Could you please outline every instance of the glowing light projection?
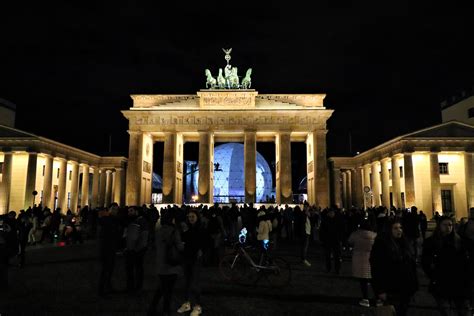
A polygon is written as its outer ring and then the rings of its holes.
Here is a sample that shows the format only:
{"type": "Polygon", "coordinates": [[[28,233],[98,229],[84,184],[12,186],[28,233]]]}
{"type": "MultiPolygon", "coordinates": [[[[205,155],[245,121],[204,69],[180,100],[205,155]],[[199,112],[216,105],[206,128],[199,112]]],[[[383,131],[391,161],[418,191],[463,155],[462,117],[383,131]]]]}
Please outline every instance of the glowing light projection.
{"type": "MultiPolygon", "coordinates": [[[[239,202],[245,200],[244,183],[244,148],[243,144],[237,143],[228,143],[215,147],[214,152],[214,163],[219,165],[214,171],[214,202],[228,203],[232,200],[239,202]]],[[[272,175],[269,165],[261,154],[257,152],[256,181],[256,202],[265,201],[267,196],[271,198],[272,186],[272,175]]],[[[198,182],[198,171],[193,183],[195,192],[197,192],[198,182]]]]}

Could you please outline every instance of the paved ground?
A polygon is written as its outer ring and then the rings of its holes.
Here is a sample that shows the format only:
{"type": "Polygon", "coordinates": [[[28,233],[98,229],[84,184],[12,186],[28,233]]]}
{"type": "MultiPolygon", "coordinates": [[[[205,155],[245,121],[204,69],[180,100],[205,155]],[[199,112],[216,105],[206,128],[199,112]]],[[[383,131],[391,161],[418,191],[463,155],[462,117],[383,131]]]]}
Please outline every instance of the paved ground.
{"type": "MultiPolygon", "coordinates": [[[[157,283],[153,267],[154,263],[154,252],[150,251],[146,254],[144,290],[142,296],[132,297],[119,293],[106,300],[97,298],[97,289],[99,270],[96,245],[94,241],[89,241],[82,245],[74,245],[63,247],[32,247],[28,249],[27,266],[22,269],[11,267],[10,272],[11,289],[6,295],[0,298],[0,315],[144,315],[157,283]]],[[[369,310],[358,306],[359,294],[358,283],[350,277],[350,265],[349,258],[345,258],[341,275],[328,274],[324,272],[321,252],[319,245],[312,245],[310,251],[312,267],[308,268],[300,264],[295,246],[287,244],[282,246],[277,253],[287,259],[292,265],[292,284],[282,289],[271,289],[263,283],[258,287],[239,286],[222,281],[217,267],[204,267],[202,302],[204,309],[203,315],[330,315],[370,315],[369,310]]],[[[432,297],[427,293],[427,280],[419,270],[421,287],[412,304],[409,315],[437,315],[432,297]]],[[[125,288],[124,261],[120,256],[115,276],[115,287],[125,288]]],[[[180,279],[173,304],[177,308],[181,302],[183,283],[180,279]]]]}

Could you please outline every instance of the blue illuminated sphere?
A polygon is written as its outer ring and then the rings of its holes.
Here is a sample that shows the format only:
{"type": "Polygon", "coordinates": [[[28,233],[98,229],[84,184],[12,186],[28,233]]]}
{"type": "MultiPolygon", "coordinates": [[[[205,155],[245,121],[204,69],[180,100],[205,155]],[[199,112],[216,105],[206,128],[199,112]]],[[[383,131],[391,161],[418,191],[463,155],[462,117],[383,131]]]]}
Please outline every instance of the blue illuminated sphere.
{"type": "MultiPolygon", "coordinates": [[[[214,152],[214,163],[219,163],[218,170],[214,170],[214,202],[220,202],[227,203],[231,200],[241,201],[245,201],[244,180],[244,146],[240,143],[228,143],[215,147],[214,152]]],[[[256,181],[256,202],[265,201],[267,196],[271,198],[272,186],[272,174],[269,165],[261,154],[257,152],[256,181]]],[[[199,175],[194,176],[194,186],[195,192],[197,192],[199,175]]]]}

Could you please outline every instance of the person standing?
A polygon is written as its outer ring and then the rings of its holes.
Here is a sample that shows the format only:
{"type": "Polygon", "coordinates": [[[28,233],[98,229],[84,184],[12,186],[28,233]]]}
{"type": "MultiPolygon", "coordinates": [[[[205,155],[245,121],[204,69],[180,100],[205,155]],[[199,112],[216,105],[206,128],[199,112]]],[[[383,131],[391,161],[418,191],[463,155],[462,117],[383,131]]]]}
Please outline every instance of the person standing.
{"type": "Polygon", "coordinates": [[[428,223],[426,215],[420,209],[419,214],[419,219],[421,235],[423,240],[423,242],[426,238],[426,233],[428,225],[428,223]]]}
{"type": "Polygon", "coordinates": [[[311,263],[307,260],[307,256],[312,230],[311,216],[309,208],[309,205],[306,204],[304,207],[303,212],[301,228],[300,227],[302,237],[301,246],[301,257],[303,264],[307,266],[307,267],[311,267],[311,263]]]}
{"type": "Polygon", "coordinates": [[[8,273],[9,257],[8,248],[7,237],[10,232],[11,228],[8,224],[5,216],[0,216],[0,284],[1,284],[0,288],[0,292],[7,291],[9,286],[8,273]]]}
{"type": "Polygon", "coordinates": [[[163,297],[163,313],[159,315],[170,315],[170,306],[174,288],[178,274],[181,273],[182,267],[178,264],[169,260],[169,251],[171,247],[175,247],[180,252],[184,251],[184,246],[181,240],[180,234],[176,227],[176,214],[174,209],[167,209],[162,211],[160,222],[162,227],[157,232],[156,244],[157,248],[156,261],[157,259],[157,269],[159,280],[159,284],[156,290],[148,310],[148,315],[158,315],[157,311],[157,307],[162,297],[163,297]]]}
{"type": "Polygon", "coordinates": [[[194,209],[190,209],[187,215],[187,230],[183,233],[184,251],[183,255],[184,259],[183,267],[185,280],[185,301],[177,311],[180,314],[191,310],[192,302],[194,306],[190,314],[192,316],[196,316],[202,313],[201,300],[200,302],[201,289],[200,282],[201,284],[200,276],[203,254],[209,238],[206,233],[201,224],[198,212],[194,209]]]}
{"type": "Polygon", "coordinates": [[[388,231],[384,234],[380,234],[376,238],[370,254],[370,262],[372,278],[372,283],[375,292],[379,300],[394,305],[396,311],[398,316],[405,316],[407,312],[409,303],[412,297],[418,289],[418,282],[414,252],[410,244],[403,235],[402,223],[395,219],[389,222],[388,227],[388,231]]]}
{"type": "Polygon", "coordinates": [[[331,255],[334,260],[334,265],[336,274],[340,274],[341,258],[341,252],[342,242],[344,234],[345,229],[340,217],[335,210],[331,208],[325,213],[323,213],[321,226],[320,231],[320,239],[322,243],[324,250],[326,266],[326,271],[328,274],[331,270],[331,255]]]}
{"type": "Polygon", "coordinates": [[[422,268],[430,280],[429,290],[436,300],[440,313],[444,316],[450,315],[450,306],[453,302],[458,315],[463,316],[469,315],[470,307],[469,301],[471,291],[470,276],[470,260],[468,251],[459,236],[454,232],[452,219],[446,216],[440,216],[438,224],[432,236],[427,238],[423,246],[422,261],[422,268]]]}
{"type": "Polygon", "coordinates": [[[121,236],[121,232],[119,223],[117,219],[118,205],[117,203],[112,203],[109,209],[106,209],[100,212],[98,220],[99,228],[99,236],[98,240],[99,248],[99,255],[101,266],[101,272],[99,278],[99,283],[98,290],[99,296],[105,298],[114,291],[112,284],[112,277],[115,265],[115,258],[121,236]]]}
{"type": "Polygon", "coordinates": [[[143,285],[144,271],[143,260],[147,249],[148,241],[148,237],[150,226],[143,214],[143,210],[140,210],[140,215],[137,207],[132,207],[128,209],[128,217],[130,221],[126,231],[126,247],[125,251],[127,282],[127,290],[130,294],[141,290],[143,285]]]}
{"type": "Polygon", "coordinates": [[[359,229],[352,233],[351,234],[348,239],[348,244],[353,245],[352,262],[352,271],[353,277],[358,278],[362,294],[362,298],[359,302],[359,305],[366,307],[370,307],[368,292],[369,288],[368,286],[372,278],[370,262],[369,262],[371,250],[377,235],[374,227],[369,220],[364,220],[360,225],[359,229]]]}

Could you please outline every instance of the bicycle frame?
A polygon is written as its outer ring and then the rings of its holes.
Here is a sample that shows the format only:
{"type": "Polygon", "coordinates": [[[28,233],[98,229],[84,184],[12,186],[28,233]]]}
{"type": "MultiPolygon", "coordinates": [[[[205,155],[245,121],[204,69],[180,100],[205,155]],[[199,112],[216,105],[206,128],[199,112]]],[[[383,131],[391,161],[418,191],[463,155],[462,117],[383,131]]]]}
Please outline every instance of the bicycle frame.
{"type": "Polygon", "coordinates": [[[233,268],[236,261],[241,254],[243,255],[246,260],[250,263],[252,267],[257,269],[257,270],[261,269],[268,270],[275,270],[279,268],[276,266],[263,266],[255,263],[251,256],[248,254],[242,246],[239,246],[239,250],[235,256],[231,267],[233,268]]]}

